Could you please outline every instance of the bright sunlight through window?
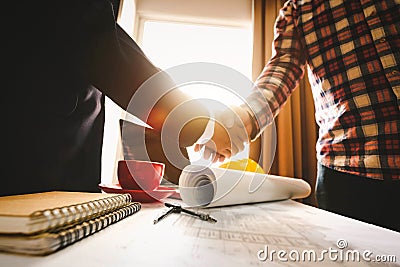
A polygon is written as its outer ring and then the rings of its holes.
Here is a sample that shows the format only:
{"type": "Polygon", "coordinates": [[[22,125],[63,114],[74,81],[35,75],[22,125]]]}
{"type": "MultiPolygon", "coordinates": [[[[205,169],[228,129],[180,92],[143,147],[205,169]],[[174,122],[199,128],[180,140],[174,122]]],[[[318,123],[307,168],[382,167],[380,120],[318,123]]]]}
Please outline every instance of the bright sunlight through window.
{"type": "MultiPolygon", "coordinates": [[[[250,27],[246,28],[203,25],[155,21],[146,21],[144,24],[141,46],[145,53],[154,64],[162,69],[167,69],[174,66],[187,63],[200,62],[208,62],[221,64],[234,69],[251,79],[252,49],[252,35],[250,27]]],[[[234,96],[228,96],[224,90],[216,86],[208,85],[188,85],[181,89],[190,95],[194,97],[215,99],[221,101],[223,98],[224,104],[228,105],[241,104],[240,99],[234,96]]],[[[188,150],[191,161],[199,160],[197,156],[190,147],[188,150]]],[[[245,150],[234,158],[240,158],[247,157],[248,153],[248,146],[245,150]]]]}

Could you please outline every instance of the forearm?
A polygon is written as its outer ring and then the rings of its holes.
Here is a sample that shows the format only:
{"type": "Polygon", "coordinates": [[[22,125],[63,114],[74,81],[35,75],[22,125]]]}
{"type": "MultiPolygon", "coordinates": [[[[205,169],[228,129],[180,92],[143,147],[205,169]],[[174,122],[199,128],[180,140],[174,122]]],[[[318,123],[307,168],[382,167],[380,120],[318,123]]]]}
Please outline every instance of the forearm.
{"type": "Polygon", "coordinates": [[[172,136],[178,139],[181,147],[187,147],[193,145],[200,137],[204,131],[209,120],[210,116],[208,109],[198,101],[188,96],[178,89],[174,89],[163,95],[151,110],[147,119],[148,124],[158,131],[165,131],[170,137],[172,136]]]}
{"type": "Polygon", "coordinates": [[[107,41],[103,42],[96,47],[91,65],[96,67],[91,69],[90,75],[96,83],[95,85],[121,107],[153,127],[156,131],[181,129],[181,134],[179,134],[179,145],[183,147],[192,145],[200,136],[204,130],[208,120],[209,114],[207,109],[197,101],[192,99],[177,88],[175,83],[167,73],[161,72],[158,68],[154,66],[132,39],[117,26],[117,31],[118,41],[114,43],[113,38],[105,37],[107,41]],[[180,110],[179,114],[175,114],[172,123],[174,129],[163,128],[166,120],[173,110],[180,110]],[[190,107],[181,104],[190,101],[190,107]]]}
{"type": "Polygon", "coordinates": [[[273,55],[255,82],[256,87],[254,91],[247,99],[247,103],[252,112],[256,122],[257,133],[256,136],[263,131],[267,125],[271,123],[298,84],[298,81],[303,77],[306,63],[306,59],[301,37],[295,26],[296,17],[296,13],[293,6],[289,3],[282,8],[275,25],[275,36],[273,44],[273,55]]]}

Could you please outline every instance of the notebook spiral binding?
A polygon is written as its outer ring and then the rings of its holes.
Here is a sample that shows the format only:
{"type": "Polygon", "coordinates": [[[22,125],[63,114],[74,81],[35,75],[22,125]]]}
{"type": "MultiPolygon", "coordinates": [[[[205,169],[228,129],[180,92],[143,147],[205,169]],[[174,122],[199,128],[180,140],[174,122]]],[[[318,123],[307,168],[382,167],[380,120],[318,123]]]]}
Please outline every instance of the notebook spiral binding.
{"type": "Polygon", "coordinates": [[[93,219],[71,228],[72,229],[67,229],[57,234],[60,241],[60,246],[57,248],[60,249],[99,231],[116,222],[135,213],[141,209],[141,204],[138,202],[133,202],[128,204],[124,207],[118,210],[100,217],[93,219]]]}
{"type": "Polygon", "coordinates": [[[55,230],[60,227],[67,225],[76,224],[105,214],[115,210],[132,201],[131,195],[127,194],[123,194],[116,196],[111,196],[106,198],[93,201],[85,202],[77,205],[73,205],[62,207],[58,207],[53,209],[49,209],[35,212],[31,214],[31,216],[34,226],[36,224],[45,225],[45,231],[55,230]]]}

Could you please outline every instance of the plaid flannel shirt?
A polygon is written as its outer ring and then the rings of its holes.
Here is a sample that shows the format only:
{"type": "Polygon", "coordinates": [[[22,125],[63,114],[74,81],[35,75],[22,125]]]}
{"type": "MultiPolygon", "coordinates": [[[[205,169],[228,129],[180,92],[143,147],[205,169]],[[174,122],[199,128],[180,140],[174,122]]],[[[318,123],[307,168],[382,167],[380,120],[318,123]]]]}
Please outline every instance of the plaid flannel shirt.
{"type": "Polygon", "coordinates": [[[248,102],[257,120],[260,133],[271,122],[294,89],[305,71],[305,66],[308,65],[308,73],[315,103],[316,119],[319,126],[319,138],[317,142],[317,159],[322,165],[347,173],[383,180],[400,179],[400,114],[399,110],[400,88],[400,0],[333,0],[329,1],[313,0],[293,1],[286,2],[281,10],[275,25],[274,54],[255,83],[263,94],[256,91],[248,98],[248,102]]]}

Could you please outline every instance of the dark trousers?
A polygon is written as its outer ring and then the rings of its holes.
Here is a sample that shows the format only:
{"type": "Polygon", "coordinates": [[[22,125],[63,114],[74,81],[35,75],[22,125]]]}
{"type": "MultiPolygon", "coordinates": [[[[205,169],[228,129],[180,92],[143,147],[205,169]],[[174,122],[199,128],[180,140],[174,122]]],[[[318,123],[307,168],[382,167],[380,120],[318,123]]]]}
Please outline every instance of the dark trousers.
{"type": "Polygon", "coordinates": [[[339,214],[362,221],[380,226],[400,232],[400,220],[398,220],[398,216],[400,205],[400,181],[381,181],[349,174],[331,169],[319,164],[318,167],[316,194],[319,208],[339,214]]]}

